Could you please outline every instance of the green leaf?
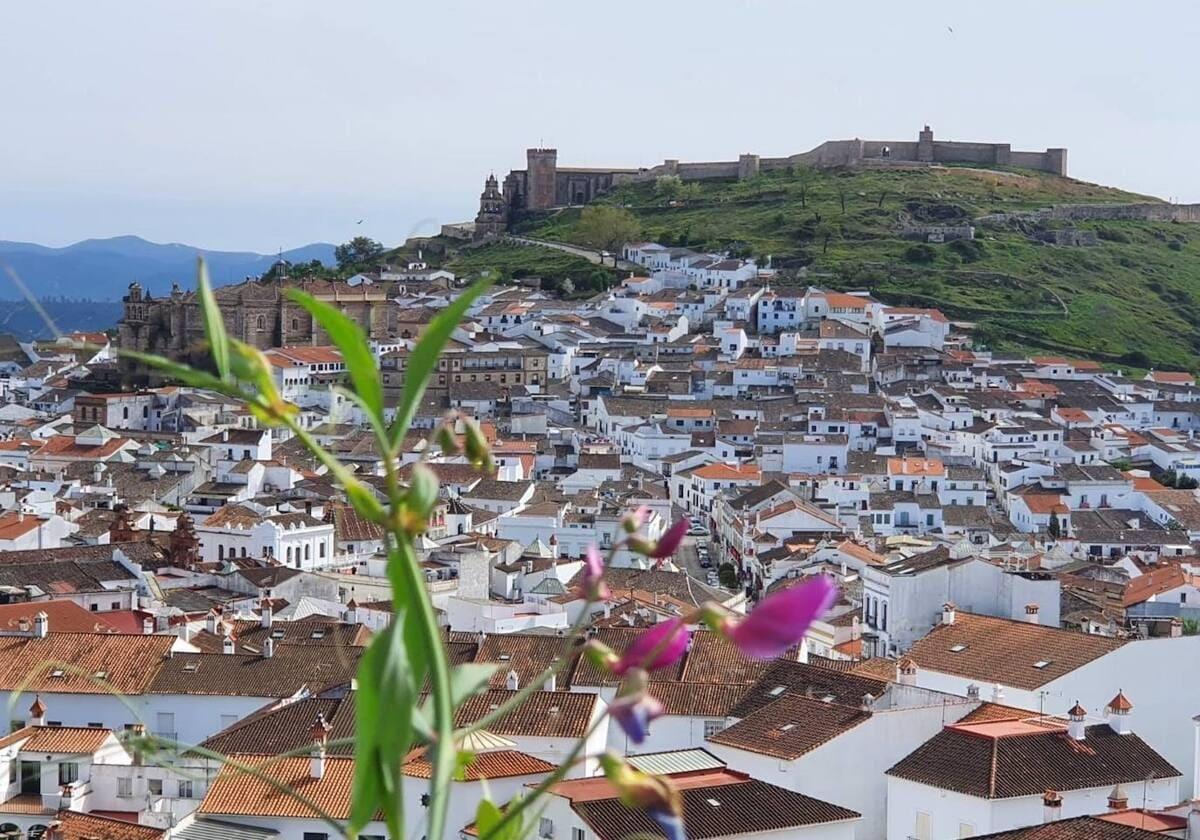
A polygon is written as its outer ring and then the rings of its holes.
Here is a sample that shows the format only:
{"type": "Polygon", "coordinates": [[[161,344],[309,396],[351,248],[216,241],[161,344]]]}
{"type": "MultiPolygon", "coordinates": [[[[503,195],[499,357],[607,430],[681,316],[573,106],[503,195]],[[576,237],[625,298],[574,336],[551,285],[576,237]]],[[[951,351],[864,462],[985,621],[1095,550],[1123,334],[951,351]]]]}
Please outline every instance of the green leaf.
{"type": "Polygon", "coordinates": [[[392,836],[403,836],[403,799],[401,786],[402,764],[412,744],[412,715],[417,698],[417,687],[424,676],[425,658],[419,647],[415,649],[411,645],[407,612],[398,606],[391,625],[373,640],[360,662],[356,700],[356,768],[352,797],[350,826],[353,832],[359,831],[382,809],[392,836]]]}
{"type": "MultiPolygon", "coordinates": [[[[484,797],[477,808],[475,823],[477,834],[482,840],[521,840],[525,834],[523,820],[518,817],[500,828],[504,813],[501,809],[489,800],[484,797]]],[[[505,807],[510,808],[517,807],[522,800],[522,795],[516,794],[505,807]]]]}
{"type": "Polygon", "coordinates": [[[206,336],[210,346],[210,350],[219,378],[223,380],[230,380],[230,363],[228,342],[223,317],[219,309],[212,289],[206,264],[202,256],[198,261],[198,291],[201,304],[202,318],[206,336]]]}
{"type": "Polygon", "coordinates": [[[230,383],[224,382],[210,373],[157,355],[122,349],[119,353],[120,357],[132,360],[160,371],[170,378],[187,386],[208,389],[231,395],[237,395],[244,399],[245,395],[237,394],[236,389],[230,383]]]}
{"type": "Polygon", "coordinates": [[[305,308],[320,324],[341,352],[354,387],[369,415],[381,423],[383,414],[383,392],[377,364],[368,344],[367,336],[359,325],[338,309],[297,289],[292,289],[287,292],[288,297],[305,308]]]}
{"type": "Polygon", "coordinates": [[[445,345],[454,329],[459,325],[469,307],[486,288],[489,282],[485,279],[476,282],[431,320],[409,357],[405,373],[402,397],[390,430],[392,444],[397,446],[407,433],[418,408],[427,385],[445,345]]]}
{"type": "Polygon", "coordinates": [[[481,691],[487,684],[499,667],[498,663],[465,663],[456,667],[451,673],[451,689],[452,703],[457,709],[465,700],[481,691]]]}

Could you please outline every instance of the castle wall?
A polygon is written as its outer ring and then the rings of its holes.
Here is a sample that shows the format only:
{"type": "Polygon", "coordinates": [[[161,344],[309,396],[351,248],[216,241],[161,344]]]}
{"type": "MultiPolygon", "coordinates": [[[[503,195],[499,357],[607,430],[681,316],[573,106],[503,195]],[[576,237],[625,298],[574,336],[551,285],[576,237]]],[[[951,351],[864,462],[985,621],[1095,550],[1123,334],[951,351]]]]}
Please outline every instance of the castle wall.
{"type": "Polygon", "coordinates": [[[532,210],[544,210],[556,206],[557,194],[557,152],[553,149],[528,149],[527,157],[525,206],[532,210]]]}

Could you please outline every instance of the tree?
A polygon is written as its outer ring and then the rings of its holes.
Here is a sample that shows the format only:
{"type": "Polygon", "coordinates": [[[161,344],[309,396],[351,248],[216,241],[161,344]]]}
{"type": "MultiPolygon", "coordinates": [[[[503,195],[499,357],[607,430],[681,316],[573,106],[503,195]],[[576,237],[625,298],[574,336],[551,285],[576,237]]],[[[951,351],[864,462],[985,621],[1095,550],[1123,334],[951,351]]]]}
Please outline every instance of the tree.
{"type": "Polygon", "coordinates": [[[814,239],[822,241],[822,255],[827,253],[830,242],[837,239],[840,235],[840,226],[829,220],[821,220],[816,226],[814,233],[814,239]]]}
{"type": "Polygon", "coordinates": [[[580,231],[584,242],[592,247],[609,252],[615,255],[620,253],[625,245],[640,236],[641,226],[637,218],[626,209],[605,205],[583,207],[580,219],[580,231]]]}
{"type": "Polygon", "coordinates": [[[719,581],[721,586],[730,590],[734,590],[738,589],[738,580],[736,570],[732,563],[724,563],[719,567],[718,574],[719,581]]]}
{"type": "Polygon", "coordinates": [[[1048,534],[1050,538],[1056,541],[1061,537],[1061,528],[1057,514],[1052,513],[1049,520],[1048,529],[1048,534]]]}
{"type": "Polygon", "coordinates": [[[668,199],[675,198],[679,193],[683,185],[682,179],[677,175],[663,175],[656,178],[655,183],[655,193],[660,196],[668,199]]]}
{"type": "Polygon", "coordinates": [[[356,236],[349,242],[335,247],[335,257],[340,268],[365,264],[376,258],[385,250],[382,244],[366,236],[356,236]]]}
{"type": "Polygon", "coordinates": [[[802,209],[807,209],[807,192],[816,177],[816,172],[810,167],[797,164],[793,170],[793,174],[799,185],[801,205],[802,209]]]}

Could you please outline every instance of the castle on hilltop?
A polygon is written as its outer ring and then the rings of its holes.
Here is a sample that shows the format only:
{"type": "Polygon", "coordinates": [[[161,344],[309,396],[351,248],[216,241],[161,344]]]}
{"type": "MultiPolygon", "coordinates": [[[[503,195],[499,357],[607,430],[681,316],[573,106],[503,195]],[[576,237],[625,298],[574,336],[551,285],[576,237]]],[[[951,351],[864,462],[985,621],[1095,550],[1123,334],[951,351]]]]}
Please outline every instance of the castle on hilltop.
{"type": "Polygon", "coordinates": [[[785,157],[769,158],[747,153],[732,161],[686,162],[670,159],[650,168],[559,168],[556,148],[528,148],[526,169],[510,171],[501,185],[493,174],[486,180],[472,236],[479,241],[505,233],[513,214],[519,211],[541,211],[557,207],[585,204],[622,183],[644,181],[671,174],[685,181],[752,178],[762,172],[777,171],[798,165],[822,168],[869,166],[929,166],[941,164],[975,164],[983,166],[1009,166],[1046,172],[1062,176],[1067,175],[1067,149],[1051,147],[1043,151],[1014,151],[1009,143],[985,143],[935,140],[932,129],[926,124],[915,141],[846,140],[826,141],[811,150],[785,157]]]}

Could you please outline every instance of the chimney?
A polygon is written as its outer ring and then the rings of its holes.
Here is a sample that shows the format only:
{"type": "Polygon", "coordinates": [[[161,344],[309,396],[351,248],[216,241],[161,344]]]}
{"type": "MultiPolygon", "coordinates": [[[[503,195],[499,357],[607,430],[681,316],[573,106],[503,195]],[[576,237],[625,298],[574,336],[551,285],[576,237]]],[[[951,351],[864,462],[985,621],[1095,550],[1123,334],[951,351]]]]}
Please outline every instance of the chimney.
{"type": "Polygon", "coordinates": [[[875,701],[876,697],[868,692],[861,697],[861,706],[862,710],[867,711],[871,710],[875,701]]]}
{"type": "Polygon", "coordinates": [[[45,726],[46,705],[40,699],[40,694],[35,699],[29,710],[27,721],[28,726],[45,726]]]}
{"type": "Polygon", "coordinates": [[[313,745],[310,757],[310,775],[314,780],[323,778],[325,767],[326,752],[325,747],[331,727],[326,721],[323,715],[319,714],[310,730],[313,745]]]}
{"type": "Polygon", "coordinates": [[[1122,811],[1128,809],[1128,797],[1119,782],[1114,787],[1108,796],[1108,807],[1110,811],[1122,811]]]}
{"type": "Polygon", "coordinates": [[[264,640],[262,651],[263,658],[271,658],[274,654],[274,645],[275,647],[274,639],[269,636],[264,640]]]}
{"type": "Polygon", "coordinates": [[[155,627],[157,632],[167,632],[170,628],[170,620],[168,615],[160,614],[155,617],[155,627]]]}
{"type": "Polygon", "coordinates": [[[143,618],[142,629],[143,634],[148,635],[154,633],[154,620],[149,617],[143,618]]]}
{"type": "Polygon", "coordinates": [[[978,684],[972,683],[968,685],[966,690],[968,699],[973,700],[980,700],[980,688],[978,684]]]}
{"type": "Polygon", "coordinates": [[[223,639],[223,654],[234,654],[236,647],[235,645],[237,637],[231,634],[223,639]]]}
{"type": "Polygon", "coordinates": [[[1108,704],[1108,724],[1113,731],[1121,735],[1129,734],[1131,730],[1131,718],[1132,704],[1121,690],[1108,704]]]}
{"type": "Polygon", "coordinates": [[[1062,811],[1062,797],[1058,792],[1051,789],[1044,791],[1043,800],[1043,823],[1051,823],[1060,819],[1062,811]]]}
{"type": "Polygon", "coordinates": [[[48,615],[43,611],[39,611],[33,621],[33,634],[35,638],[44,638],[48,635],[49,623],[48,615]]]}
{"type": "Polygon", "coordinates": [[[268,629],[272,627],[273,621],[273,610],[269,600],[265,598],[261,600],[260,609],[260,624],[262,628],[268,629]]]}
{"type": "Polygon", "coordinates": [[[1025,621],[1031,624],[1039,624],[1039,612],[1040,608],[1038,604],[1034,603],[1030,603],[1025,606],[1025,621]]]}
{"type": "Polygon", "coordinates": [[[1005,698],[1004,690],[1001,684],[997,682],[993,686],[991,696],[991,702],[996,703],[1001,703],[1005,698]]]}
{"type": "Polygon", "coordinates": [[[347,603],[346,622],[350,624],[359,624],[358,610],[358,606],[355,600],[353,598],[347,603]]]}
{"type": "Polygon", "coordinates": [[[511,691],[515,691],[519,689],[519,677],[515,670],[510,670],[507,675],[506,680],[506,688],[511,691]]]}
{"type": "Polygon", "coordinates": [[[1183,625],[1182,620],[1176,617],[1171,619],[1169,633],[1171,638],[1180,638],[1183,634],[1183,625]]]}
{"type": "Polygon", "coordinates": [[[944,625],[952,625],[955,623],[956,613],[956,606],[952,603],[948,602],[943,605],[941,623],[944,625]]]}
{"type": "Polygon", "coordinates": [[[557,674],[553,672],[545,682],[543,688],[547,691],[557,691],[557,674]]]}
{"type": "Polygon", "coordinates": [[[215,610],[210,610],[206,617],[206,629],[209,634],[216,635],[218,631],[217,625],[218,625],[219,616],[215,610]]]}
{"type": "Polygon", "coordinates": [[[905,657],[900,660],[897,664],[897,670],[898,674],[897,681],[900,685],[912,686],[916,685],[918,665],[911,658],[905,657]]]}
{"type": "Polygon", "coordinates": [[[1085,721],[1087,712],[1077,700],[1075,704],[1068,712],[1068,734],[1073,740],[1082,741],[1085,739],[1085,721]]]}

